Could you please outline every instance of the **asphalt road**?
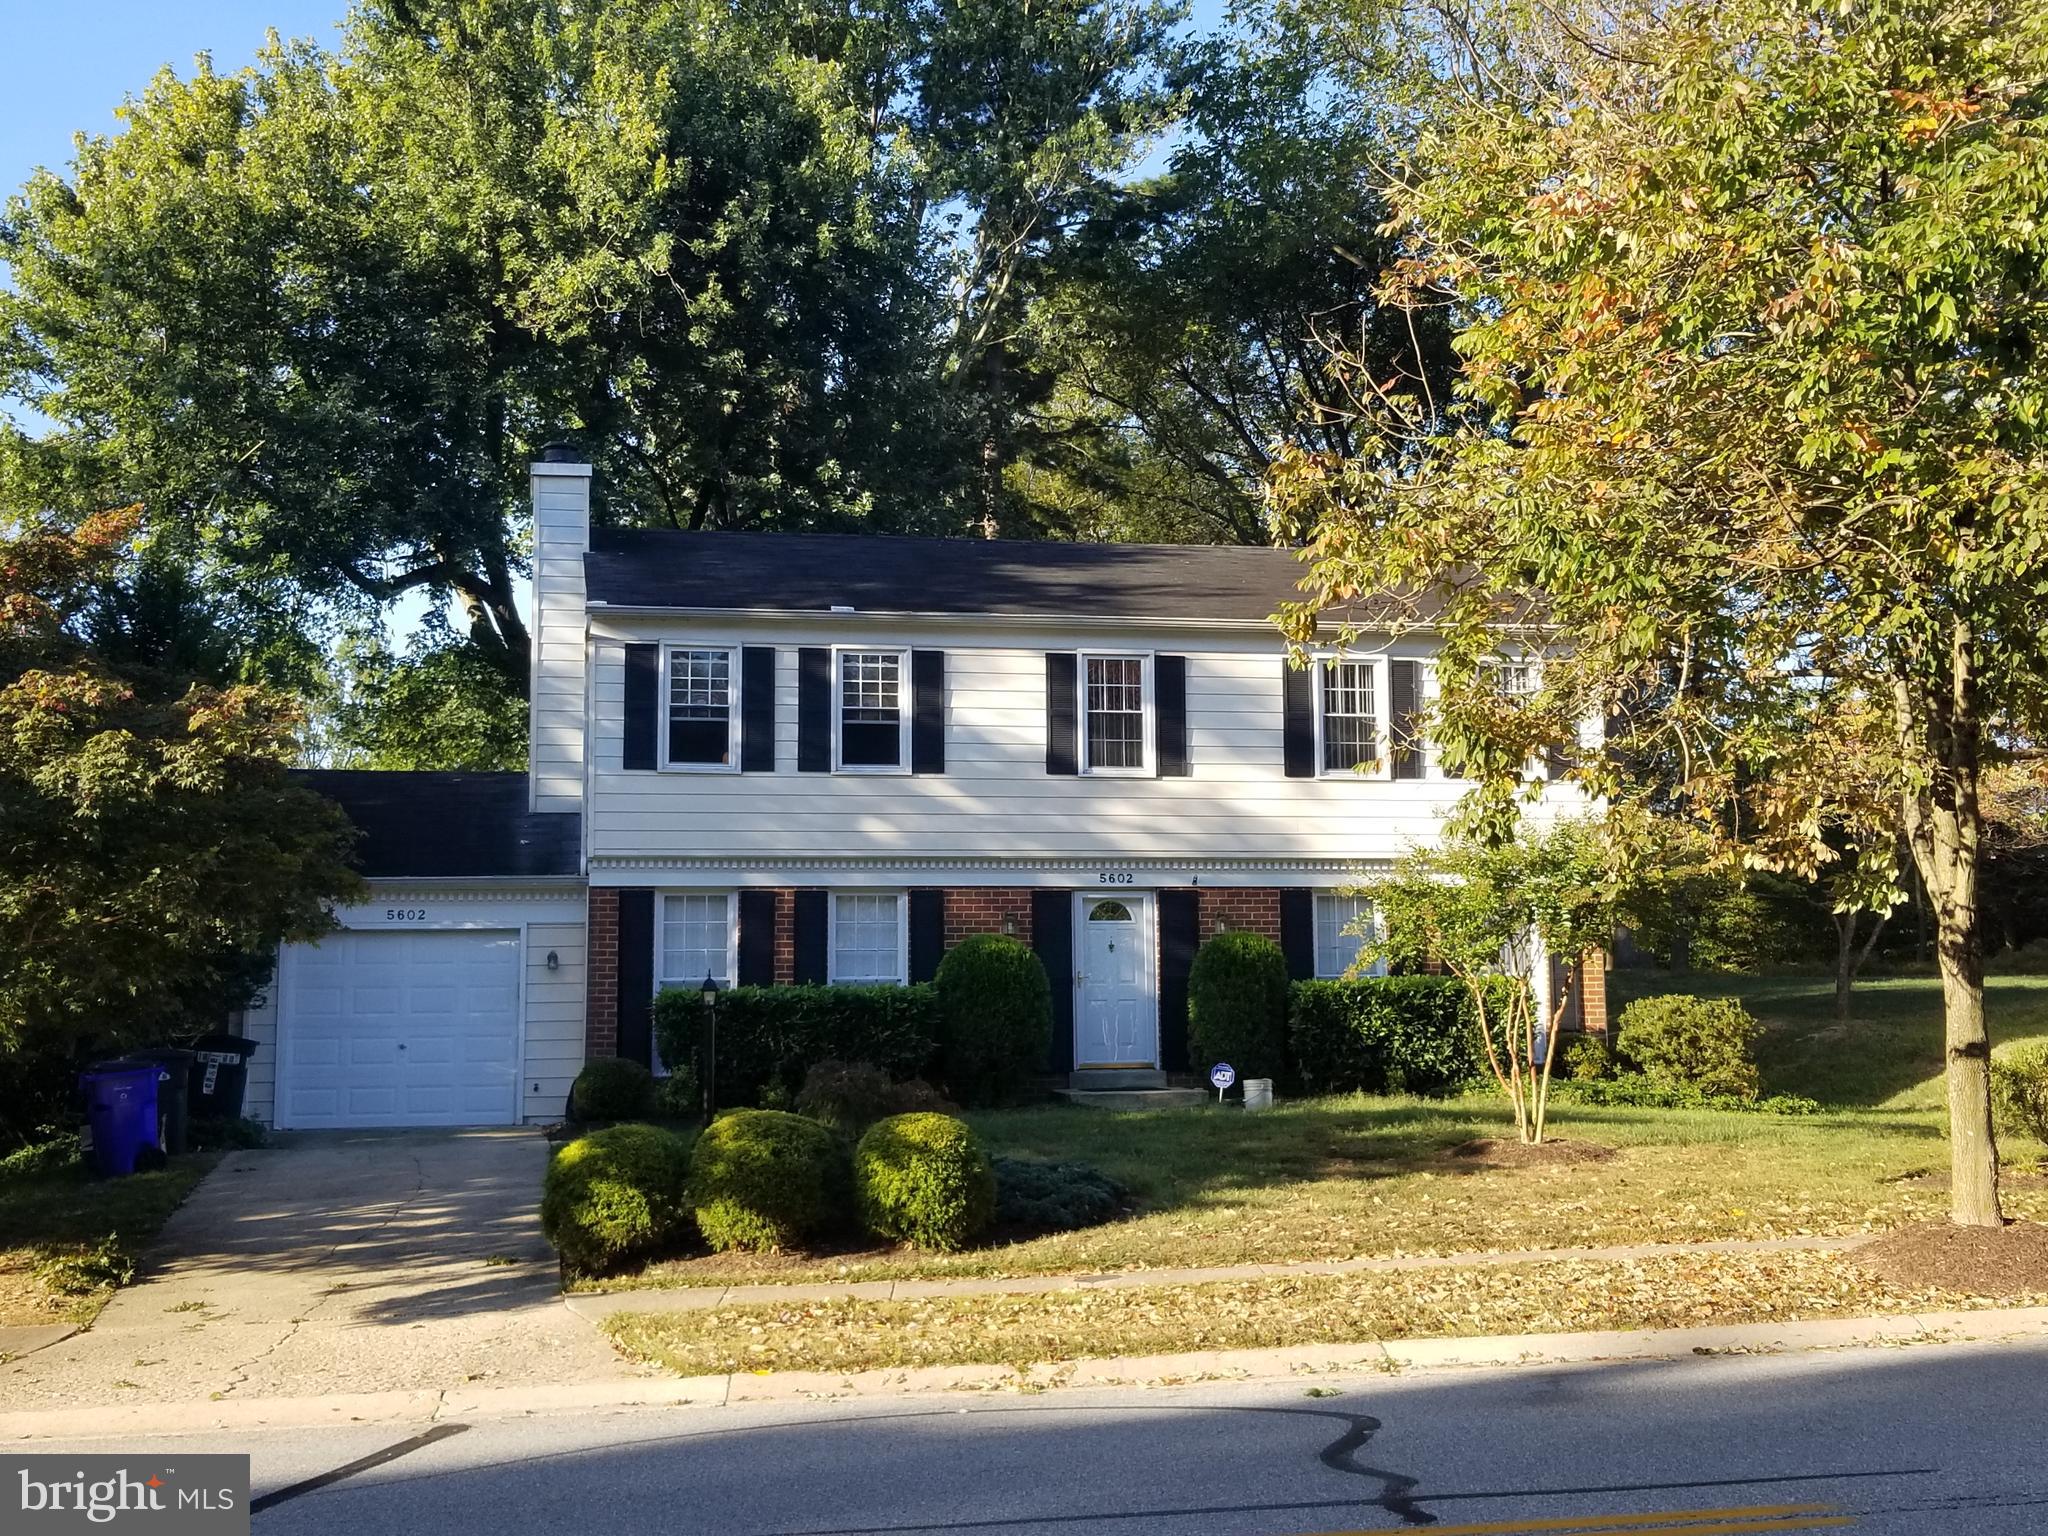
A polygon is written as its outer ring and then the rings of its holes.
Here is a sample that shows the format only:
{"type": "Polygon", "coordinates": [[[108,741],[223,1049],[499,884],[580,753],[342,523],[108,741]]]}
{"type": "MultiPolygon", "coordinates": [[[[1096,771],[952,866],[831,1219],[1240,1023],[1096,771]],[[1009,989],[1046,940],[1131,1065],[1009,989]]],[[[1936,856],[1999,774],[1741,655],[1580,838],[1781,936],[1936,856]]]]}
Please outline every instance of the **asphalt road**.
{"type": "MultiPolygon", "coordinates": [[[[988,1536],[1253,1536],[1434,1527],[1438,1532],[1683,1530],[1690,1536],[1785,1530],[1849,1530],[1860,1536],[2031,1536],[2048,1529],[2048,1344],[1937,1347],[1333,1381],[767,1408],[637,1410],[443,1425],[181,1437],[153,1447],[247,1451],[253,1458],[257,1536],[516,1536],[529,1531],[591,1536],[880,1536],[884,1533],[969,1531],[988,1536]]],[[[74,1444],[76,1450],[143,1449],[126,1441],[74,1444]]]]}

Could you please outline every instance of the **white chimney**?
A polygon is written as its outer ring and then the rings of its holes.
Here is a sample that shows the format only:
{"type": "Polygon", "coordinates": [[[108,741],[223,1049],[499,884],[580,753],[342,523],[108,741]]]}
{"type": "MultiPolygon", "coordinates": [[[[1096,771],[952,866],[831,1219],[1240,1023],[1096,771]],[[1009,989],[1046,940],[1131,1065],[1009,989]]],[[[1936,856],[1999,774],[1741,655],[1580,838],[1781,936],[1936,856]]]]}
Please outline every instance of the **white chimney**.
{"type": "Polygon", "coordinates": [[[586,717],[586,586],[582,559],[589,546],[591,468],[572,447],[554,443],[543,450],[542,460],[530,466],[534,534],[532,642],[529,741],[530,806],[536,812],[580,812],[583,808],[586,717]]]}

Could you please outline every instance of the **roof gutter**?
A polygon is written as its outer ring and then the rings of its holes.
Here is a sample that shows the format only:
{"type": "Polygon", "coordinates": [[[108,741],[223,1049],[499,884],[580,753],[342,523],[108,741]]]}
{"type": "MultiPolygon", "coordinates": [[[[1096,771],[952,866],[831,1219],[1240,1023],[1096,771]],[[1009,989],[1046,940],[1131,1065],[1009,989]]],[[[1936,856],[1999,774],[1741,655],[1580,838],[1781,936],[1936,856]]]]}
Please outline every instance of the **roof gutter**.
{"type": "MultiPolygon", "coordinates": [[[[807,620],[856,619],[962,624],[1026,630],[1063,629],[1086,626],[1174,629],[1196,628],[1270,633],[1276,628],[1271,618],[1248,619],[1207,616],[1093,616],[1069,614],[996,614],[867,609],[852,610],[729,608],[668,605],[612,604],[593,599],[585,605],[592,614],[631,617],[683,617],[716,619],[725,621],[802,619],[807,620]]],[[[1325,619],[1322,627],[1337,629],[1346,621],[1372,627],[1434,633],[1441,627],[1432,621],[1391,619],[1372,622],[1325,619]]]]}

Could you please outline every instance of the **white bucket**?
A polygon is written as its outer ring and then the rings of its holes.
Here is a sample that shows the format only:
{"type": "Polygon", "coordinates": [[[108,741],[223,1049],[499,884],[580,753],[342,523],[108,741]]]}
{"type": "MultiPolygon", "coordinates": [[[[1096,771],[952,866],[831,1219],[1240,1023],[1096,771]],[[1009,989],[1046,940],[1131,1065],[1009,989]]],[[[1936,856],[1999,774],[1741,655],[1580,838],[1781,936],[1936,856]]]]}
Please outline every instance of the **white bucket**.
{"type": "Polygon", "coordinates": [[[1243,1084],[1243,1104],[1246,1111],[1267,1110],[1272,1104],[1272,1079],[1247,1079],[1243,1084]]]}

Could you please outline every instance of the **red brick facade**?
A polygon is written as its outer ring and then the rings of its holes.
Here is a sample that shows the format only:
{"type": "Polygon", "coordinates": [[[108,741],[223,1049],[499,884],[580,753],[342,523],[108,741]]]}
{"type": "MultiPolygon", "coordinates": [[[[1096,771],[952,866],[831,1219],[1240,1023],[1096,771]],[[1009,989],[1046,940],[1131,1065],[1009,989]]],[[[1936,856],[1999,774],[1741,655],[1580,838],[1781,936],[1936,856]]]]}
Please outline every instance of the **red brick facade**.
{"type": "Polygon", "coordinates": [[[588,894],[586,1056],[607,1057],[617,1055],[618,991],[618,890],[593,886],[588,894]]]}
{"type": "Polygon", "coordinates": [[[1280,892],[1270,888],[1203,887],[1199,890],[1198,903],[1199,937],[1205,941],[1217,932],[1219,923],[1224,931],[1257,933],[1279,944],[1281,940],[1280,892]]]}
{"type": "Polygon", "coordinates": [[[1007,922],[1013,935],[1028,945],[1033,941],[1032,891],[1024,888],[951,888],[944,891],[945,947],[949,950],[964,939],[978,934],[1003,933],[1007,922]]]}
{"type": "Polygon", "coordinates": [[[1580,1026],[1587,1032],[1605,1034],[1609,1027],[1607,984],[1608,955],[1601,951],[1588,951],[1578,967],[1580,1026]]]}
{"type": "Polygon", "coordinates": [[[791,985],[794,981],[795,952],[794,915],[794,889],[775,889],[775,917],[772,978],[776,985],[791,985]]]}

